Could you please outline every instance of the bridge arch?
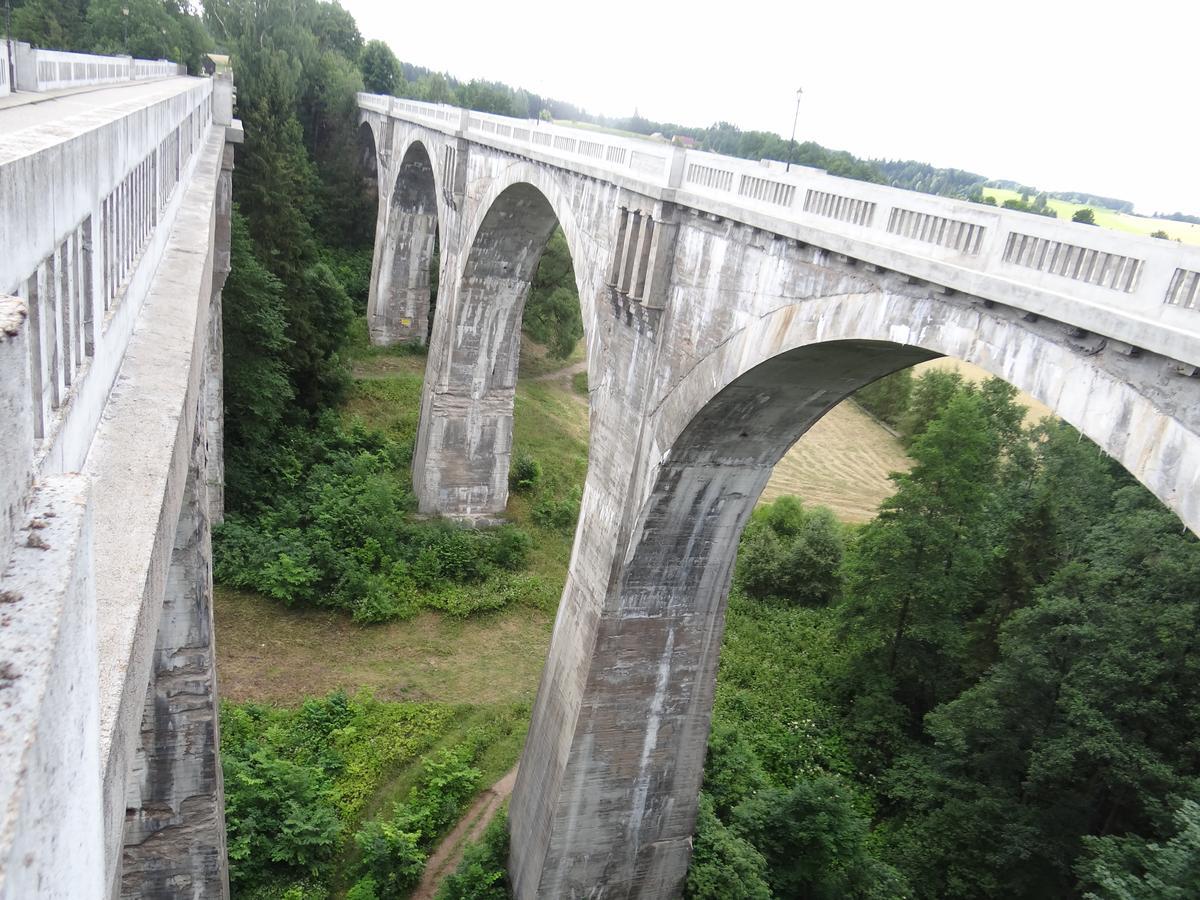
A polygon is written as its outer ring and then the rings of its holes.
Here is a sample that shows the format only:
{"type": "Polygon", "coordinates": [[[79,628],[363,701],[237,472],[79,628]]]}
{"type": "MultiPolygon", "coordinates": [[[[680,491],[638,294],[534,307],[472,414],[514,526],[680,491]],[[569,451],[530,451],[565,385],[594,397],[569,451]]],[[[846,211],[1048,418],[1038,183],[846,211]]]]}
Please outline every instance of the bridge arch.
{"type": "MultiPolygon", "coordinates": [[[[1178,514],[1193,532],[1200,529],[1200,412],[1170,392],[1162,378],[1130,377],[1129,367],[1162,365],[1163,361],[1080,351],[1052,324],[1034,323],[976,301],[882,290],[780,302],[715,348],[677,381],[654,412],[644,453],[652,461],[625,502],[632,513],[625,543],[618,544],[603,597],[582,597],[575,572],[568,582],[510,811],[517,896],[586,896],[588,885],[606,884],[606,896],[678,896],[686,873],[709,728],[726,601],[741,532],[778,459],[827,411],[865,384],[926,359],[947,355],[974,363],[1032,395],[1095,441],[1178,514]]],[[[576,546],[600,540],[604,523],[581,521],[576,546]]]]}
{"type": "Polygon", "coordinates": [[[386,197],[381,196],[376,235],[376,257],[368,306],[368,321],[372,342],[379,345],[402,343],[426,343],[429,331],[431,284],[430,272],[439,231],[439,194],[436,169],[429,148],[420,139],[412,139],[404,146],[386,197]]]}
{"type": "Polygon", "coordinates": [[[512,443],[512,420],[525,302],[543,252],[555,228],[562,227],[572,259],[583,321],[585,346],[592,347],[595,299],[589,290],[591,263],[598,254],[577,224],[572,206],[553,177],[541,169],[516,164],[505,179],[495,179],[462,228],[461,252],[444,260],[445,279],[439,289],[439,314],[433,328],[413,470],[415,487],[423,511],[444,513],[463,520],[480,521],[503,514],[507,502],[512,443]]]}

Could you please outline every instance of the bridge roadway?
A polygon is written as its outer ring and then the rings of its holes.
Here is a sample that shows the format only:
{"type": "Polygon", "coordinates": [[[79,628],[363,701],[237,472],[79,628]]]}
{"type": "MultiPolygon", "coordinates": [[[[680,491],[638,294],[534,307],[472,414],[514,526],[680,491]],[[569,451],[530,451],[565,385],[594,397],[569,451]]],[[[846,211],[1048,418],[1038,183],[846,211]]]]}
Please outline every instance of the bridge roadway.
{"type": "Polygon", "coordinates": [[[144,82],[138,82],[113,86],[91,86],[63,89],[48,93],[16,93],[0,97],[0,146],[25,129],[53,123],[65,123],[74,116],[131,104],[141,106],[172,96],[194,85],[194,79],[178,77],[144,82]]]}
{"type": "MultiPolygon", "coordinates": [[[[222,508],[220,291],[228,268],[231,169],[241,127],[232,117],[232,81],[175,77],[125,86],[5,97],[0,112],[0,561],[0,898],[228,896],[211,625],[210,527],[222,508]]],[[[75,64],[70,54],[53,54],[58,74],[88,74],[95,57],[75,64]]]]}
{"type": "Polygon", "coordinates": [[[421,510],[478,522],[502,515],[506,505],[521,312],[540,254],[554,227],[562,227],[574,263],[587,349],[590,419],[589,466],[570,567],[511,805],[511,870],[519,899],[678,897],[689,858],[728,589],[739,535],[776,461],[823,413],[865,383],[922,360],[945,354],[972,362],[1031,394],[1090,437],[1175,511],[1194,532],[1200,525],[1200,248],[839,178],[811,169],[729,158],[648,140],[372,95],[359,95],[361,144],[380,196],[368,316],[375,343],[430,340],[413,471],[421,510]],[[429,270],[436,241],[441,247],[436,317],[429,323],[429,270]]]}

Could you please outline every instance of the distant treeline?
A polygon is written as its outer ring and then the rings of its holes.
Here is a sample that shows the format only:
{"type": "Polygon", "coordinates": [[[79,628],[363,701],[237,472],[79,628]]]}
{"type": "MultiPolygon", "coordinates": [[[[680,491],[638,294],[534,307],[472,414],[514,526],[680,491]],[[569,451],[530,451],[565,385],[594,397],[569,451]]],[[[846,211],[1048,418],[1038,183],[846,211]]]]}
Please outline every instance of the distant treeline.
{"type": "Polygon", "coordinates": [[[1156,213],[1154,218],[1160,218],[1185,223],[1200,225],[1200,216],[1189,215],[1179,212],[1169,214],[1163,213],[1156,213]]]}

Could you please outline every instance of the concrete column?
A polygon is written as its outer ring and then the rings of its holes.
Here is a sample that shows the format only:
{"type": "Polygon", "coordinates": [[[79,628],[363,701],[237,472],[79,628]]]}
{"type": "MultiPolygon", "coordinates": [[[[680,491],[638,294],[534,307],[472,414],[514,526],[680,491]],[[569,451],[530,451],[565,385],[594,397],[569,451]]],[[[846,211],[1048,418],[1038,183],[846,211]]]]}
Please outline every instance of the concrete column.
{"type": "Polygon", "coordinates": [[[514,398],[520,350],[520,330],[525,300],[538,263],[557,220],[545,197],[530,185],[517,185],[504,192],[487,214],[462,265],[462,276],[452,279],[460,260],[447,249],[439,291],[439,308],[422,397],[421,417],[414,457],[414,483],[421,511],[479,523],[503,514],[507,502],[514,398]]]}
{"type": "Polygon", "coordinates": [[[138,747],[128,782],[121,894],[125,898],[227,898],[229,894],[222,777],[219,753],[219,728],[212,609],[211,528],[206,483],[204,409],[199,411],[183,502],[177,526],[138,747]]]}
{"type": "Polygon", "coordinates": [[[374,295],[369,298],[369,329],[372,344],[383,346],[405,343],[426,344],[429,330],[431,287],[430,273],[437,233],[437,213],[412,212],[392,209],[384,228],[374,295]]]}
{"type": "Polygon", "coordinates": [[[376,247],[368,305],[368,323],[372,343],[385,346],[401,343],[425,344],[429,333],[431,282],[430,275],[438,228],[438,206],[432,161],[423,145],[414,144],[406,154],[399,168],[394,187],[386,203],[381,196],[381,214],[377,220],[376,247]]]}
{"type": "MultiPolygon", "coordinates": [[[[599,884],[603,897],[663,900],[680,896],[688,865],[709,727],[727,595],[740,533],[778,458],[826,411],[852,391],[883,374],[932,356],[924,350],[845,342],[785,354],[749,371],[713,399],[647,467],[636,459],[624,470],[591,468],[576,546],[510,809],[512,844],[510,867],[519,900],[595,896],[599,884]]],[[[604,429],[608,447],[642,445],[644,461],[658,441],[639,438],[636,414],[624,426],[603,411],[592,419],[604,429]]]]}

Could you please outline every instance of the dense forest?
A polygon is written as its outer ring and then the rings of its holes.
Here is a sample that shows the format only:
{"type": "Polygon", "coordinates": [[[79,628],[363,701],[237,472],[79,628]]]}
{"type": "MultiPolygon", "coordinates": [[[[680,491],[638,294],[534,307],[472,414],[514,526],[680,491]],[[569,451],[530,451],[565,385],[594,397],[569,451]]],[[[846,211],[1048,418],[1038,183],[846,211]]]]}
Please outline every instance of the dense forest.
{"type": "MultiPolygon", "coordinates": [[[[687,892],[689,898],[1192,898],[1200,881],[1200,545],[1171,514],[1081,435],[1058,421],[1029,426],[1012,388],[994,379],[975,385],[951,372],[899,373],[860,391],[856,402],[897,433],[913,462],[871,523],[852,527],[792,497],[759,507],[740,540],[687,892]]],[[[1123,200],[1052,193],[910,161],[874,161],[721,123],[706,128],[590,116],[572,105],[489,81],[465,82],[400,61],[382,41],[364,42],[351,16],[334,2],[207,0],[202,12],[174,0],[13,0],[14,35],[47,46],[182,58],[193,72],[214,47],[232,54],[246,139],[234,173],[233,269],[224,290],[227,519],[215,535],[215,578],[270,610],[319,608],[374,629],[429,612],[456,622],[537,613],[553,618],[579,507],[587,446],[557,423],[562,399],[544,391],[519,395],[509,525],[471,530],[415,516],[410,472],[423,351],[369,348],[364,321],[376,198],[359,170],[354,92],[366,89],[506,114],[583,120],[644,134],[687,135],[714,152],[791,160],[852,177],[971,199],[987,184],[1016,188],[1031,212],[1045,211],[1047,195],[1121,210],[1123,200]],[[375,362],[390,379],[356,378],[352,366],[375,362]]],[[[385,900],[409,895],[434,847],[478,793],[513,765],[528,723],[528,701],[477,707],[436,702],[395,702],[339,691],[290,705],[226,703],[221,720],[232,889],[238,898],[385,900]]],[[[525,312],[524,333],[549,362],[579,359],[581,330],[571,257],[559,233],[544,252],[525,312]]],[[[441,898],[506,898],[507,834],[500,816],[441,889],[441,898]]]]}

